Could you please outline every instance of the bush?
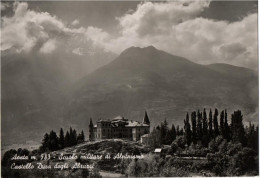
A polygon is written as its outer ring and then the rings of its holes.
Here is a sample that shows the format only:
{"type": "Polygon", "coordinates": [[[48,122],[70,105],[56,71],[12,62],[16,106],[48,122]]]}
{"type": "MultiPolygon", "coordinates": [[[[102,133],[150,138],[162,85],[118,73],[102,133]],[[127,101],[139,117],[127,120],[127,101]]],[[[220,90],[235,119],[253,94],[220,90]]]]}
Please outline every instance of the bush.
{"type": "Polygon", "coordinates": [[[253,171],[258,170],[258,163],[257,154],[253,149],[245,147],[243,148],[241,143],[236,144],[228,143],[224,140],[220,143],[219,147],[219,151],[215,153],[211,153],[207,155],[207,158],[210,165],[213,169],[212,169],[215,174],[219,176],[239,176],[244,174],[249,171],[253,171]]]}

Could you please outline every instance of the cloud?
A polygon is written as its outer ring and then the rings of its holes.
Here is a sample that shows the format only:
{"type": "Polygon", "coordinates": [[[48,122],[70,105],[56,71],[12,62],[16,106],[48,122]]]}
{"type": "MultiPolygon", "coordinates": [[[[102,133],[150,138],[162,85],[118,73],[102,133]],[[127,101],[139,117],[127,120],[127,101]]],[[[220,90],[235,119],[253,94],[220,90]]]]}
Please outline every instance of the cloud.
{"type": "Polygon", "coordinates": [[[82,48],[76,48],[71,52],[77,55],[82,56],[83,55],[82,48]]]}
{"type": "Polygon", "coordinates": [[[135,12],[131,14],[127,14],[123,16],[118,18],[120,24],[123,29],[122,33],[128,35],[133,34],[133,30],[139,36],[151,35],[161,33],[168,33],[168,29],[164,27],[170,25],[178,24],[194,17],[201,13],[203,9],[209,6],[209,1],[200,1],[196,2],[194,1],[188,2],[182,3],[184,2],[172,1],[174,2],[162,3],[155,3],[149,2],[140,4],[135,12]]]}
{"type": "Polygon", "coordinates": [[[185,57],[197,63],[206,64],[221,62],[248,67],[253,69],[257,69],[257,13],[250,14],[239,21],[234,22],[220,21],[198,17],[201,12],[209,6],[209,2],[205,1],[177,2],[172,2],[159,3],[147,2],[139,4],[136,10],[117,18],[120,26],[120,30],[118,36],[112,36],[106,33],[104,30],[92,27],[91,33],[87,33],[89,38],[96,44],[103,47],[108,51],[118,53],[131,46],[140,46],[140,47],[152,45],[173,54],[185,57]]]}
{"type": "Polygon", "coordinates": [[[39,51],[42,53],[49,54],[56,49],[56,42],[57,44],[56,40],[52,39],[49,39],[48,41],[43,44],[39,51]]]}
{"type": "Polygon", "coordinates": [[[79,20],[75,19],[71,24],[74,26],[79,25],[79,20]]]}
{"type": "MultiPolygon", "coordinates": [[[[169,2],[148,2],[140,3],[134,11],[128,11],[120,17],[115,17],[118,21],[118,32],[111,34],[103,29],[92,26],[84,27],[68,27],[57,17],[46,12],[36,12],[28,9],[28,3],[14,3],[13,7],[14,13],[14,17],[2,17],[2,22],[1,45],[3,50],[14,48],[19,52],[41,51],[52,52],[60,48],[64,51],[68,51],[75,54],[88,54],[89,48],[101,48],[106,52],[112,52],[118,54],[128,47],[135,46],[143,47],[152,45],[160,49],[179,56],[185,57],[197,63],[205,64],[216,63],[225,63],[257,69],[258,58],[257,53],[257,14],[253,13],[241,18],[240,21],[232,22],[210,19],[199,17],[202,11],[209,7],[209,1],[171,1],[169,2]],[[55,43],[52,43],[51,39],[55,39],[55,43]]],[[[79,21],[76,19],[72,22],[72,26],[79,25],[79,21]]]]}
{"type": "Polygon", "coordinates": [[[55,16],[51,15],[46,12],[36,12],[28,9],[28,4],[23,2],[21,3],[14,3],[13,6],[14,15],[11,17],[2,17],[2,22],[1,45],[2,46],[1,50],[5,50],[13,48],[18,52],[29,52],[33,50],[38,52],[38,50],[42,53],[49,53],[54,51],[57,47],[57,41],[67,43],[72,40],[78,35],[84,36],[84,28],[69,28],[59,19],[55,16]]]}
{"type": "Polygon", "coordinates": [[[10,5],[8,3],[0,2],[1,10],[2,11],[6,10],[9,6],[10,8],[10,5]]]}

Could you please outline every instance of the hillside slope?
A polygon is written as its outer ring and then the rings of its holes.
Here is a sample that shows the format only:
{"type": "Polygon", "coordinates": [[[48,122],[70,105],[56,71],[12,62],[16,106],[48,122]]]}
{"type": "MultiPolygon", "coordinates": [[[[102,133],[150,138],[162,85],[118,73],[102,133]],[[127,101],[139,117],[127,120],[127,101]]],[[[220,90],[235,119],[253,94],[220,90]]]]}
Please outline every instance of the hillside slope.
{"type": "Polygon", "coordinates": [[[67,108],[69,113],[67,119],[72,120],[77,123],[88,125],[90,116],[96,120],[101,117],[108,118],[118,115],[126,116],[128,119],[139,120],[143,117],[144,110],[147,110],[153,126],[165,118],[171,123],[182,124],[186,112],[193,110],[214,107],[221,109],[227,108],[231,112],[235,109],[242,109],[246,121],[258,119],[250,117],[252,113],[255,113],[258,101],[257,88],[257,73],[251,70],[228,65],[228,67],[216,64],[207,66],[194,63],[184,58],[172,55],[150,46],[145,48],[133,47],[129,48],[124,51],[113,61],[107,65],[100,68],[94,72],[88,75],[74,85],[67,108]]]}

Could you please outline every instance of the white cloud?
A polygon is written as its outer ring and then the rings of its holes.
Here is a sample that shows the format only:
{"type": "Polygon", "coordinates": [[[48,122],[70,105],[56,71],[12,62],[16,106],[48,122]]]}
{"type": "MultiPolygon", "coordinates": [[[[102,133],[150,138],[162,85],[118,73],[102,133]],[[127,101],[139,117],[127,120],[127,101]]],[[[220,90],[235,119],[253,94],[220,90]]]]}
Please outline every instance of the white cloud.
{"type": "Polygon", "coordinates": [[[83,38],[85,29],[81,27],[82,28],[70,28],[66,27],[62,21],[55,16],[53,16],[46,12],[36,12],[28,9],[28,4],[23,2],[21,3],[14,3],[13,5],[14,15],[11,17],[2,17],[1,49],[2,50],[6,50],[11,48],[15,48],[17,52],[29,52],[32,50],[40,50],[40,52],[47,53],[54,51],[56,48],[54,41],[63,41],[67,42],[73,38],[75,38],[75,35],[81,35],[83,38]]]}
{"type": "Polygon", "coordinates": [[[98,46],[102,46],[107,43],[108,43],[110,39],[110,35],[106,32],[105,33],[102,29],[90,26],[90,27],[87,28],[85,32],[85,35],[88,40],[92,40],[94,45],[98,46]]]}
{"type": "MultiPolygon", "coordinates": [[[[138,46],[142,47],[152,45],[173,54],[185,57],[197,63],[206,64],[220,62],[243,66],[255,69],[257,68],[257,14],[250,14],[239,21],[231,23],[227,21],[220,21],[198,17],[201,12],[210,5],[208,1],[174,1],[170,2],[150,2],[140,3],[135,11],[129,11],[124,15],[117,18],[120,29],[117,34],[112,35],[100,28],[91,26],[87,27],[73,28],[68,27],[58,18],[46,12],[36,12],[28,9],[27,3],[14,3],[14,17],[2,17],[1,48],[4,50],[14,47],[17,51],[29,52],[33,49],[44,51],[43,49],[52,52],[58,49],[60,45],[75,54],[87,54],[88,48],[96,47],[102,48],[107,52],[119,53],[130,46],[138,46]],[[55,38],[55,43],[49,42],[55,38]]],[[[77,19],[72,22],[72,25],[80,25],[77,19]]]]}
{"type": "Polygon", "coordinates": [[[56,49],[56,42],[57,44],[56,40],[52,39],[49,39],[48,41],[43,44],[39,51],[42,53],[49,54],[56,49]]]}
{"type": "Polygon", "coordinates": [[[71,24],[74,26],[79,25],[79,20],[75,19],[71,24]]]}
{"type": "Polygon", "coordinates": [[[76,48],[71,52],[73,53],[80,56],[83,55],[82,48],[76,48]]]}
{"type": "Polygon", "coordinates": [[[137,33],[138,36],[143,36],[161,33],[168,33],[169,29],[165,28],[167,26],[180,23],[189,19],[193,18],[203,11],[202,10],[208,6],[210,2],[204,1],[196,1],[187,2],[172,1],[174,2],[162,3],[155,3],[149,2],[140,4],[135,12],[131,14],[127,14],[119,18],[118,19],[120,24],[123,29],[122,33],[126,35],[131,35],[137,33]]]}
{"type": "Polygon", "coordinates": [[[173,54],[185,57],[195,62],[205,64],[220,62],[243,66],[256,69],[257,65],[257,14],[250,14],[239,21],[231,23],[226,21],[220,21],[197,17],[203,9],[207,8],[209,3],[205,1],[179,2],[175,2],[157,3],[150,2],[142,3],[137,7],[136,11],[117,18],[121,28],[118,36],[111,36],[101,29],[95,28],[91,28],[91,33],[87,33],[89,38],[96,44],[102,46],[108,51],[118,53],[131,46],[146,46],[153,45],[158,48],[164,50],[173,54]]]}

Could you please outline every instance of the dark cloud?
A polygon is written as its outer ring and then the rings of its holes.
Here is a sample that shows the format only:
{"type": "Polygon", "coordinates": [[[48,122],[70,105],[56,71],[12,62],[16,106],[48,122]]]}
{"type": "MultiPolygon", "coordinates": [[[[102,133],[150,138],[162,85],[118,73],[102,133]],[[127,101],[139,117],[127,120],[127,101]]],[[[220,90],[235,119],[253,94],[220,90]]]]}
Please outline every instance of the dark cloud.
{"type": "Polygon", "coordinates": [[[36,2],[38,1],[28,2],[30,9],[41,12],[47,12],[61,18],[65,23],[69,24],[76,19],[80,22],[80,26],[86,27],[93,26],[104,29],[110,33],[114,33],[117,29],[118,23],[115,17],[119,17],[126,13],[126,12],[131,10],[135,10],[137,6],[140,2],[138,1],[80,1],[48,1],[42,2],[44,1],[36,2]]]}
{"type": "Polygon", "coordinates": [[[200,16],[203,17],[218,20],[226,20],[231,22],[240,20],[244,17],[251,13],[256,13],[258,8],[258,1],[211,1],[209,8],[205,9],[204,10],[201,14],[200,16]]]}
{"type": "Polygon", "coordinates": [[[242,55],[247,51],[247,47],[244,45],[240,43],[233,43],[229,44],[224,44],[224,45],[219,48],[221,49],[219,49],[223,56],[225,56],[225,58],[232,60],[236,59],[236,57],[240,56],[238,55],[242,55]]]}

